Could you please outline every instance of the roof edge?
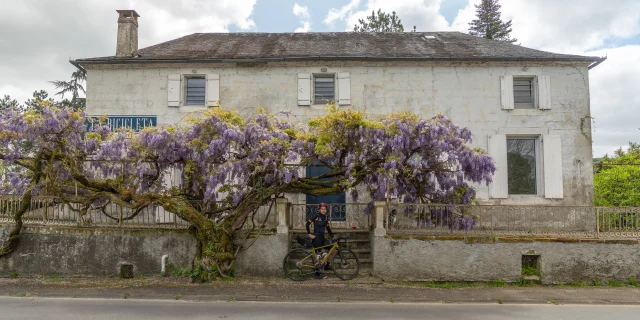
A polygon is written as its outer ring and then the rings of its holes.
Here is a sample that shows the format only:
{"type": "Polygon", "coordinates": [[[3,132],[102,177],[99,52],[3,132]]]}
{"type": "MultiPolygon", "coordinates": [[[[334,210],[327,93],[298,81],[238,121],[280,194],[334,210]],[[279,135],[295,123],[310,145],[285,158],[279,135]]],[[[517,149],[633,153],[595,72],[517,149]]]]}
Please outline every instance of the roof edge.
{"type": "Polygon", "coordinates": [[[238,58],[223,59],[215,58],[187,58],[165,59],[126,58],[118,59],[109,58],[103,59],[83,59],[69,60],[74,64],[133,64],[146,63],[150,64],[161,63],[216,63],[261,62],[277,62],[300,61],[336,61],[340,60],[357,61],[440,61],[463,62],[467,61],[472,62],[489,62],[498,61],[511,62],[515,61],[530,62],[591,62],[590,69],[606,60],[606,57],[593,57],[589,56],[579,57],[534,58],[496,57],[480,57],[476,58],[472,57],[467,58],[441,57],[380,57],[358,56],[310,56],[308,57],[261,58],[250,58],[246,59],[238,58]]]}

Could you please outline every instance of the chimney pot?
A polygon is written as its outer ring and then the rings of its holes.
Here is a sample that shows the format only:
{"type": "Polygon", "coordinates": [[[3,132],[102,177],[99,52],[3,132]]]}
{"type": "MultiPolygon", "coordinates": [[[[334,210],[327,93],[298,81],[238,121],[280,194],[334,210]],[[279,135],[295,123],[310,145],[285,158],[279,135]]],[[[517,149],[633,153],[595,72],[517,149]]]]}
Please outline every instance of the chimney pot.
{"type": "Polygon", "coordinates": [[[116,57],[133,57],[137,56],[138,46],[138,23],[137,18],[140,17],[135,10],[116,10],[118,13],[118,29],[117,40],[116,57]]]}

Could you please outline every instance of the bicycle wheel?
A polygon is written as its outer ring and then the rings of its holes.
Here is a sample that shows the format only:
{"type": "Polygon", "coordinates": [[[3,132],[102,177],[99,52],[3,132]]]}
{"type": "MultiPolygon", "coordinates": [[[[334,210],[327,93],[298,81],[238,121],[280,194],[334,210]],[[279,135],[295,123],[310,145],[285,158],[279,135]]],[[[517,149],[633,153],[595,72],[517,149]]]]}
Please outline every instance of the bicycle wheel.
{"type": "Polygon", "coordinates": [[[335,255],[332,261],[332,268],[334,272],[337,277],[343,280],[350,280],[354,278],[358,275],[359,269],[359,261],[355,253],[350,249],[339,249],[335,255]]]}
{"type": "Polygon", "coordinates": [[[287,253],[283,261],[283,271],[285,276],[290,279],[294,281],[300,281],[307,280],[311,275],[315,273],[315,268],[313,259],[313,255],[308,251],[301,248],[296,248],[287,253]]]}

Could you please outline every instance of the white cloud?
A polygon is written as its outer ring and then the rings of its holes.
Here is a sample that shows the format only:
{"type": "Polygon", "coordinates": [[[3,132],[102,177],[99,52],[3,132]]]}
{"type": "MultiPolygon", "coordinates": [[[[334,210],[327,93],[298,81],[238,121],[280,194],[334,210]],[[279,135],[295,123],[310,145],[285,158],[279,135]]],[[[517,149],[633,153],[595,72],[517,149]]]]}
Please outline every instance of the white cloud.
{"type": "Polygon", "coordinates": [[[420,31],[441,31],[449,29],[449,25],[446,20],[439,12],[440,6],[443,0],[368,0],[365,9],[355,12],[360,1],[352,1],[345,6],[339,9],[331,9],[323,22],[329,24],[341,19],[346,22],[346,30],[350,32],[360,19],[364,19],[374,11],[381,9],[383,12],[390,13],[394,11],[399,16],[406,31],[412,30],[414,25],[420,31]]]}
{"type": "Polygon", "coordinates": [[[309,12],[308,7],[304,6],[301,6],[296,3],[294,3],[293,10],[293,14],[300,19],[300,24],[301,22],[302,26],[295,29],[295,32],[309,32],[311,29],[310,16],[309,12]]]}
{"type": "MultiPolygon", "coordinates": [[[[634,0],[609,0],[605,6],[601,0],[566,0],[562,1],[552,0],[511,0],[502,2],[502,21],[512,20],[513,36],[524,46],[543,50],[567,53],[578,53],[600,47],[609,39],[625,39],[640,34],[640,1],[634,0]]],[[[475,9],[474,4],[478,4],[481,0],[469,0],[467,6],[459,11],[458,15],[452,24],[452,29],[463,32],[468,32],[468,23],[475,18],[475,9]]]]}
{"type": "Polygon", "coordinates": [[[601,156],[606,153],[610,154],[621,146],[627,145],[629,141],[640,142],[640,117],[637,112],[640,108],[640,97],[637,93],[637,85],[640,81],[640,44],[588,52],[586,54],[599,56],[608,55],[608,59],[603,63],[590,71],[591,112],[595,123],[595,131],[593,135],[593,150],[595,156],[601,156]]]}
{"type": "Polygon", "coordinates": [[[113,0],[109,1],[97,0],[62,0],[52,1],[30,0],[0,0],[0,30],[0,96],[7,94],[22,102],[28,98],[34,90],[44,89],[53,95],[53,89],[46,81],[53,80],[67,80],[75,68],[68,63],[69,58],[80,58],[115,55],[117,24],[117,16],[116,9],[135,9],[141,16],[139,20],[139,48],[145,47],[196,32],[228,32],[231,25],[243,30],[255,29],[255,24],[251,17],[256,0],[213,1],[203,0],[113,0]]]}
{"type": "Polygon", "coordinates": [[[347,16],[352,14],[358,7],[360,4],[360,0],[351,0],[349,3],[339,9],[333,8],[330,9],[324,21],[325,24],[332,24],[338,20],[344,20],[347,16]]]}

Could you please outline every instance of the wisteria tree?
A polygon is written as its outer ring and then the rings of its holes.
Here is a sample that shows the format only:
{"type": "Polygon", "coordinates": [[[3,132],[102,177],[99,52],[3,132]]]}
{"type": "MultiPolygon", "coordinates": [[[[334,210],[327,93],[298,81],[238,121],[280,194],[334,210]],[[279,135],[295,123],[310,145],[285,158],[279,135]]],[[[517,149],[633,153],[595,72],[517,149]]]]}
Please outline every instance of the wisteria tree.
{"type": "Polygon", "coordinates": [[[22,194],[22,206],[14,215],[16,222],[6,246],[0,248],[0,258],[15,250],[22,224],[22,218],[32,197],[40,195],[54,196],[60,203],[73,204],[82,215],[92,208],[113,203],[137,212],[147,207],[161,207],[192,224],[198,241],[198,256],[194,266],[203,280],[230,272],[237,251],[231,240],[255,210],[269,200],[287,193],[322,195],[350,192],[356,200],[359,192],[367,192],[372,200],[383,200],[390,194],[414,203],[469,203],[476,196],[472,183],[489,183],[495,170],[492,159],[481,150],[471,148],[471,131],[455,125],[443,115],[424,120],[411,113],[396,113],[382,118],[368,119],[361,112],[330,107],[325,115],[295,126],[288,122],[286,113],[271,115],[261,110],[246,120],[234,112],[214,109],[186,124],[148,128],[139,133],[109,130],[106,126],[96,125],[88,133],[84,114],[77,111],[44,106],[41,112],[20,112],[8,110],[0,121],[0,158],[7,169],[0,183],[3,193],[22,194]],[[318,161],[332,170],[316,177],[300,177],[298,168],[318,161]],[[181,171],[181,186],[168,187],[161,177],[169,170],[181,171]],[[203,210],[201,203],[216,203],[203,210]]]}

